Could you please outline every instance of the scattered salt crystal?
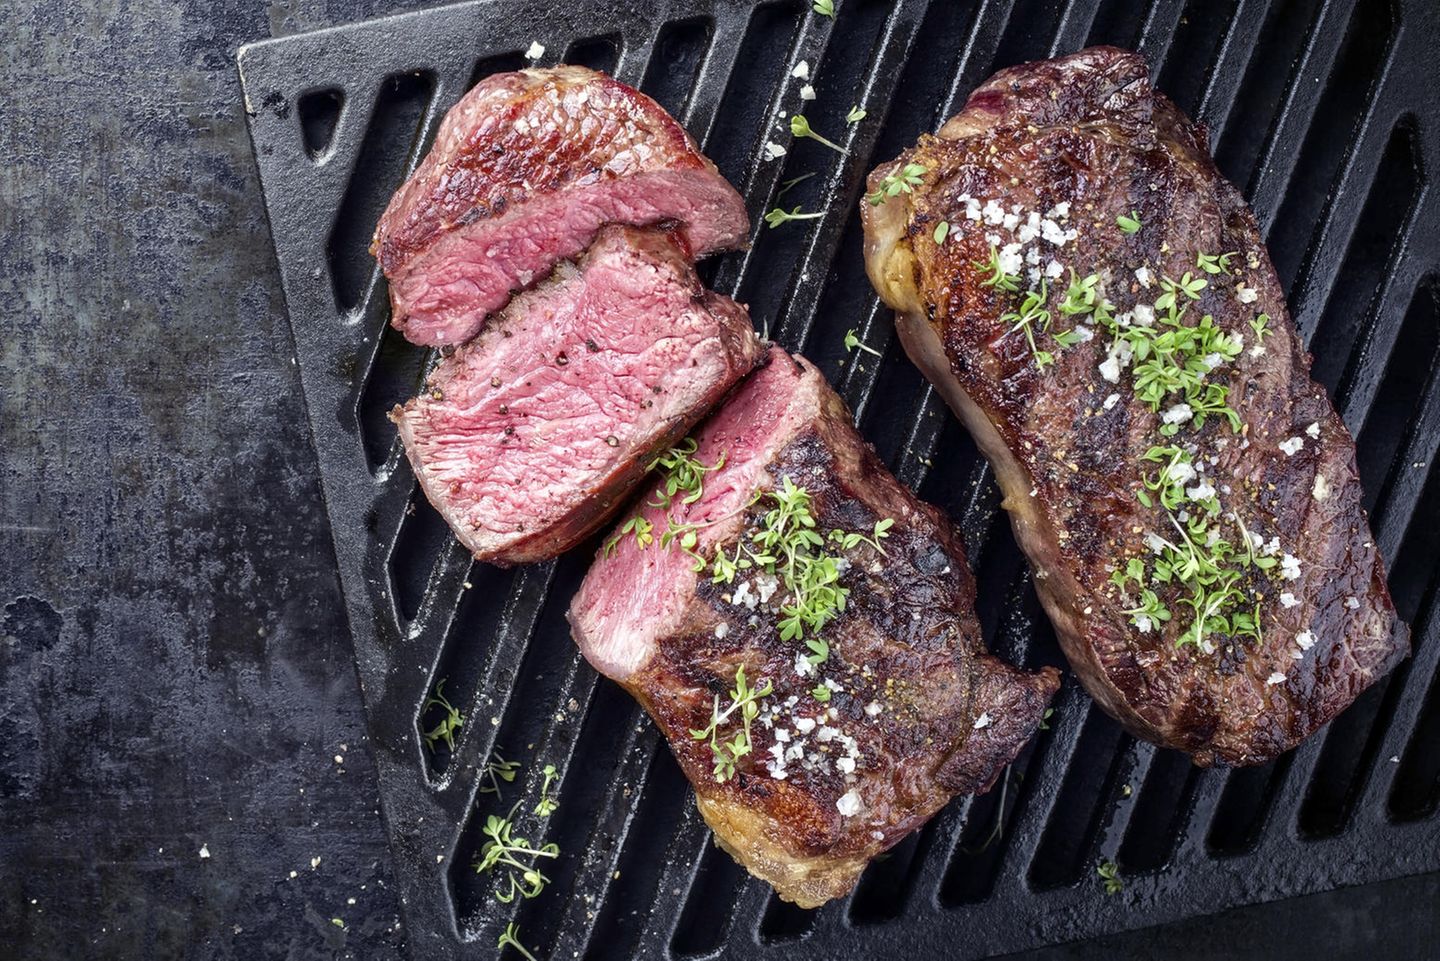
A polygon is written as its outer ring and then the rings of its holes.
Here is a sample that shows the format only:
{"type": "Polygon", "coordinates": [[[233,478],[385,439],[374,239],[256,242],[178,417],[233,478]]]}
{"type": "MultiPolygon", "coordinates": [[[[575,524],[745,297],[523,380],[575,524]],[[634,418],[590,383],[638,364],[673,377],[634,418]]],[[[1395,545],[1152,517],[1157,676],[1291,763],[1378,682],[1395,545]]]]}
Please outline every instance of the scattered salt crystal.
{"type": "Polygon", "coordinates": [[[1297,606],[1301,603],[1292,592],[1282,592],[1279,597],[1282,607],[1287,608],[1292,608],[1297,606]]]}
{"type": "Polygon", "coordinates": [[[1254,288],[1246,286],[1243,282],[1236,284],[1236,299],[1243,304],[1249,304],[1255,302],[1258,297],[1258,291],[1254,288]]]}
{"type": "Polygon", "coordinates": [[[1300,560],[1296,557],[1286,552],[1282,557],[1281,566],[1281,574],[1284,579],[1289,580],[1294,580],[1299,578],[1300,574],[1300,560]]]}
{"type": "Polygon", "coordinates": [[[786,148],[768,139],[764,144],[763,151],[764,160],[771,161],[783,156],[787,153],[786,148]]]}
{"type": "Polygon", "coordinates": [[[882,706],[877,702],[872,701],[863,709],[868,716],[873,717],[878,716],[883,710],[882,706]]]}
{"type": "Polygon", "coordinates": [[[1315,500],[1320,501],[1327,500],[1330,493],[1330,487],[1325,475],[1317,473],[1312,488],[1312,495],[1315,500]]]}
{"type": "Polygon", "coordinates": [[[980,716],[976,718],[973,727],[977,730],[983,729],[991,724],[992,720],[988,712],[983,712],[980,716]]]}
{"type": "Polygon", "coordinates": [[[1313,439],[1318,439],[1320,435],[1320,426],[1318,422],[1312,422],[1305,430],[1306,434],[1313,439]]]}
{"type": "Polygon", "coordinates": [[[1360,605],[1358,598],[1351,596],[1345,600],[1344,605],[1346,608],[1351,610],[1358,609],[1360,605]]]}
{"type": "Polygon", "coordinates": [[[1120,400],[1120,394],[1116,393],[1109,394],[1103,403],[1103,409],[1108,410],[1112,409],[1120,400]]]}
{"type": "Polygon", "coordinates": [[[1135,270],[1135,277],[1142,287],[1148,288],[1154,283],[1154,274],[1148,267],[1143,266],[1135,270]]]}
{"type": "Polygon", "coordinates": [[[817,98],[816,91],[812,85],[806,84],[800,89],[800,98],[804,101],[812,101],[817,98]]]}
{"type": "Polygon", "coordinates": [[[1307,630],[1299,633],[1296,637],[1296,642],[1302,651],[1311,649],[1317,641],[1312,631],[1307,630]]]}
{"type": "Polygon", "coordinates": [[[1177,424],[1186,422],[1193,417],[1193,410],[1188,403],[1181,402],[1172,406],[1161,414],[1161,421],[1166,424],[1177,424]]]}
{"type": "Polygon", "coordinates": [[[1283,441],[1278,444],[1278,448],[1288,457],[1293,455],[1303,448],[1304,444],[1303,438],[1296,436],[1283,441]]]}
{"type": "Polygon", "coordinates": [[[798,62],[791,72],[791,76],[798,79],[809,79],[810,75],[810,69],[807,61],[803,60],[798,62]]]}
{"type": "Polygon", "coordinates": [[[858,814],[862,808],[862,803],[858,790],[852,789],[837,800],[836,807],[842,816],[852,816],[858,814]]]}
{"type": "Polygon", "coordinates": [[[797,730],[802,734],[808,734],[814,730],[816,723],[812,718],[801,717],[796,719],[795,725],[797,730]]]}
{"type": "Polygon", "coordinates": [[[1266,683],[1267,686],[1271,686],[1285,682],[1286,676],[1282,673],[1278,672],[1274,672],[1267,678],[1266,683]]]}
{"type": "Polygon", "coordinates": [[[208,849],[208,844],[202,844],[202,846],[199,850],[198,854],[201,859],[209,859],[211,855],[208,849]]]}
{"type": "Polygon", "coordinates": [[[546,47],[537,41],[532,41],[524,55],[525,59],[535,61],[543,57],[546,51],[546,47]]]}

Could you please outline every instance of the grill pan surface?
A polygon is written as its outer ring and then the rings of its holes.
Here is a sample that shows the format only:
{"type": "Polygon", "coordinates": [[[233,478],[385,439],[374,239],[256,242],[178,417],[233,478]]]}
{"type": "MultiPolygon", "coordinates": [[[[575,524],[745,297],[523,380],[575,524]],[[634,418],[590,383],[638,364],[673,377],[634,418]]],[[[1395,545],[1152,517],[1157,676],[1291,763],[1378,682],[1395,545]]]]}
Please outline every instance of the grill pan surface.
{"type": "Polygon", "coordinates": [[[417,958],[489,958],[507,922],[543,957],[977,958],[1215,911],[1222,908],[1440,868],[1440,613],[1436,606],[1440,547],[1440,224],[1429,175],[1440,161],[1440,90],[1432,78],[1440,9],[1425,0],[1076,0],[839,0],[833,22],[801,3],[683,0],[637,6],[617,0],[496,0],[443,7],[244,46],[238,60],[320,466],[412,949],[417,958]],[[746,303],[773,338],[815,360],[854,408],[860,428],[898,475],[960,524],[978,578],[980,616],[994,650],[1024,665],[1063,664],[982,457],[904,356],[862,269],[858,212],[865,172],[953,114],[972,88],[998,67],[1104,42],[1133,47],[1150,57],[1160,89],[1209,126],[1216,161],[1253,204],[1321,380],[1356,437],[1368,504],[1401,616],[1411,623],[1415,655],[1303,747],[1260,769],[1204,770],[1125,735],[1067,678],[1052,720],[990,795],[957,799],[923,830],[872,866],[852,897],[811,912],[782,903],[714,847],[662,739],[622,690],[597,678],[571,644],[562,614],[591,557],[590,546],[549,564],[507,571],[472,563],[418,491],[384,412],[415,391],[429,358],[389,328],[386,288],[365,248],[385,201],[427,149],[442,113],[483,75],[522,66],[532,40],[546,47],[540,63],[577,62],[607,70],[653,95],[683,122],[750,203],[754,247],[704,264],[706,282],[746,303]],[[485,817],[537,792],[545,762],[561,771],[560,806],[547,828],[564,853],[539,899],[501,905],[471,868],[485,817]],[[789,144],[780,115],[802,109],[792,69],[804,60],[820,97],[802,107],[814,127],[849,149],[844,159],[802,140],[777,162],[761,159],[766,138],[789,144]],[[425,748],[422,704],[439,680],[466,720],[452,752],[425,748]],[[759,220],[782,183],[813,171],[784,198],[825,216],[769,231],[759,220]],[[525,765],[502,799],[480,790],[483,764],[495,749],[525,765]],[[1117,861],[1125,888],[1107,897],[1095,873],[1101,861],[1117,861]],[[880,361],[842,348],[849,327],[885,355],[880,361]],[[843,120],[855,103],[869,112],[857,126],[843,120]]]}

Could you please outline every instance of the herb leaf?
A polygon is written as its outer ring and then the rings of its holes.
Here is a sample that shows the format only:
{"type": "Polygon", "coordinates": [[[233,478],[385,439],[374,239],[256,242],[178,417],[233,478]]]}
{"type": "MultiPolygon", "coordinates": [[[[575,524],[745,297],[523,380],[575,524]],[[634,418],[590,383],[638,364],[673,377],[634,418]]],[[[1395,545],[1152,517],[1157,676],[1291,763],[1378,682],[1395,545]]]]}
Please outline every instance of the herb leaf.
{"type": "Polygon", "coordinates": [[[850,328],[846,333],[844,340],[844,345],[848,353],[858,349],[867,352],[877,357],[883,357],[881,352],[865,344],[857,335],[855,328],[850,328]]]}
{"type": "Polygon", "coordinates": [[[437,684],[432,695],[423,703],[422,716],[436,706],[442,708],[445,714],[435,727],[423,734],[427,747],[433,752],[437,742],[443,741],[448,749],[453,752],[454,748],[454,735],[463,725],[463,715],[443,696],[443,687],[446,679],[441,679],[437,684]]]}

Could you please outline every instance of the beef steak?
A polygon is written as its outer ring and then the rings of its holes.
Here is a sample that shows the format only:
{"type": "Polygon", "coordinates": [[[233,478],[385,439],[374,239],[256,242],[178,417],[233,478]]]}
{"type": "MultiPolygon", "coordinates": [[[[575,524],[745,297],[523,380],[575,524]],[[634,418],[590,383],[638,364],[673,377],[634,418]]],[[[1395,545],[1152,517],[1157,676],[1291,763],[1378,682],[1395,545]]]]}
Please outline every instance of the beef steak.
{"type": "Polygon", "coordinates": [[[958,535],[939,510],[922,503],[891,476],[854,428],[843,403],[812,366],[775,348],[768,366],[748,379],[700,430],[686,469],[669,471],[607,545],[579,590],[568,615],[575,638],[592,665],[627,688],[654,718],[695,789],[700,810],[722,846],[787,900],[811,907],[849,891],[868,861],[920,826],[954,794],[984,792],[1034,732],[1059,681],[1053,667],[1029,674],[986,654],[973,609],[974,585],[958,535]],[[848,594],[823,622],[805,621],[800,637],[782,636],[798,607],[813,617],[840,589],[848,594]],[[774,555],[773,574],[754,558],[774,555]]]}
{"type": "Polygon", "coordinates": [[[1196,763],[1263,763],[1313,733],[1408,652],[1361,501],[1353,441],[1310,368],[1252,213],[1208,157],[1205,131],[1152,89],[1145,60],[1132,52],[1097,48],[1004,70],[975,91],[960,114],[870,176],[871,202],[863,205],[868,274],[896,317],[905,348],[969,428],[995,469],[1020,544],[1033,564],[1038,591],[1072,666],[1097,702],[1139,736],[1192,753],[1196,763]]]}
{"type": "Polygon", "coordinates": [[[563,66],[494,75],[483,80],[448,112],[425,159],[392,198],[377,227],[372,247],[391,286],[392,324],[414,342],[426,345],[460,344],[475,334],[489,314],[504,305],[512,293],[547,275],[554,264],[582,252],[603,223],[645,225],[672,221],[693,256],[744,244],[749,220],[742,199],[700,152],[683,128],[650,98],[609,77],[583,67],[563,66]]]}
{"type": "Polygon", "coordinates": [[[478,337],[439,362],[419,396],[391,412],[422,490],[463,542],[481,560],[507,565],[553,558],[591,533],[628,497],[654,455],[679,440],[764,355],[746,311],[728,298],[703,290],[680,242],[667,231],[606,226],[578,263],[562,262],[548,280],[515,298],[478,337]]]}

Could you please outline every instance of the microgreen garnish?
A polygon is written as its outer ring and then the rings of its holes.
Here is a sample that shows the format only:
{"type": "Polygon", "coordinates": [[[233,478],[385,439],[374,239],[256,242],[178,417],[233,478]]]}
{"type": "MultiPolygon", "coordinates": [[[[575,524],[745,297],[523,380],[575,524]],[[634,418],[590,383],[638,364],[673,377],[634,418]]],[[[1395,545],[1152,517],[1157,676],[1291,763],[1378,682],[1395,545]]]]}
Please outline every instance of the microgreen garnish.
{"type": "Polygon", "coordinates": [[[656,491],[658,499],[649,503],[651,507],[668,508],[675,497],[682,492],[681,503],[685,505],[693,504],[704,495],[704,474],[720,469],[726,461],[726,452],[722,452],[713,464],[705,465],[694,456],[698,449],[698,441],[688,436],[681,443],[658,456],[647,465],[646,471],[660,470],[662,483],[656,491]]]}
{"type": "Polygon", "coordinates": [[[1048,722],[1054,713],[1054,709],[1047,707],[1043,713],[1038,729],[1041,730],[1049,730],[1050,726],[1048,722]]]}
{"type": "Polygon", "coordinates": [[[528,899],[537,896],[550,881],[537,867],[540,858],[557,858],[559,853],[558,845],[549,843],[537,848],[528,839],[515,835],[511,816],[489,815],[483,830],[486,841],[481,850],[481,857],[473,864],[477,873],[486,873],[502,869],[509,887],[494,892],[498,900],[509,904],[518,894],[528,899]]]}
{"type": "Polygon", "coordinates": [[[823,212],[814,212],[806,213],[801,211],[801,207],[797,205],[789,212],[778,206],[769,211],[763,218],[771,230],[783,224],[795,220],[801,220],[816,219],[823,216],[823,212]]]}
{"type": "Polygon", "coordinates": [[[637,514],[628,519],[611,539],[607,541],[603,547],[603,555],[607,557],[611,556],[621,540],[627,535],[633,535],[638,549],[642,550],[649,546],[654,541],[653,524],[642,516],[637,514]]]}
{"type": "Polygon", "coordinates": [[[834,4],[833,0],[814,0],[812,8],[818,15],[829,17],[833,19],[835,15],[834,4]]]}
{"type": "Polygon", "coordinates": [[[824,703],[828,702],[831,697],[831,691],[829,687],[822,683],[814,687],[811,692],[812,696],[818,701],[824,703]]]}
{"type": "Polygon", "coordinates": [[[1022,301],[1018,310],[1005,313],[999,318],[1001,323],[1013,324],[1012,330],[1022,330],[1024,334],[1038,369],[1043,369],[1054,362],[1053,354],[1048,351],[1038,349],[1036,342],[1037,327],[1041,334],[1049,331],[1051,320],[1051,312],[1044,308],[1047,296],[1046,286],[1042,280],[1041,290],[1037,291],[1029,291],[1022,301]]]}
{"type": "Polygon", "coordinates": [[[1097,868],[1097,874],[1103,881],[1105,893],[1110,896],[1123,890],[1123,882],[1118,873],[1118,865],[1113,861],[1106,860],[1100,862],[1097,868]]]}
{"type": "MultiPolygon", "coordinates": [[[[786,591],[785,602],[781,604],[778,628],[782,641],[817,636],[845,607],[849,590],[839,584],[839,558],[823,553],[826,540],[816,528],[817,524],[810,508],[811,495],[785,475],[779,488],[763,495],[775,504],[761,518],[758,528],[736,546],[733,558],[718,547],[710,564],[713,583],[732,583],[740,570],[756,569],[781,578],[786,591]]],[[[846,551],[867,543],[883,554],[879,542],[887,537],[893,520],[879,519],[869,535],[831,530],[829,539],[846,551]]]]}
{"type": "Polygon", "coordinates": [[[537,961],[534,955],[524,947],[518,939],[518,926],[511,922],[501,934],[497,942],[497,949],[502,952],[507,946],[512,948],[528,961],[537,961]]]}
{"type": "Polygon", "coordinates": [[[811,128],[805,115],[796,113],[791,118],[790,127],[792,135],[797,138],[807,138],[815,140],[833,150],[842,154],[846,153],[844,148],[819,134],[811,128]]]}
{"type": "Polygon", "coordinates": [[[1201,290],[1208,286],[1208,282],[1202,277],[1193,277],[1190,271],[1186,271],[1178,282],[1168,277],[1162,278],[1160,283],[1163,293],[1155,302],[1154,306],[1157,311],[1170,311],[1172,315],[1184,305],[1178,300],[1181,293],[1191,300],[1198,300],[1201,290]]]}
{"type": "Polygon", "coordinates": [[[829,646],[827,642],[817,637],[806,638],[805,645],[812,652],[804,657],[813,666],[817,666],[829,659],[829,646]]]}
{"type": "Polygon", "coordinates": [[[901,193],[912,193],[914,188],[923,182],[923,175],[928,172],[929,167],[916,163],[906,163],[899,173],[885,175],[878,189],[866,197],[871,206],[877,206],[885,202],[888,198],[897,196],[901,193]]]}
{"type": "Polygon", "coordinates": [[[481,774],[481,786],[478,793],[485,794],[494,793],[498,797],[501,793],[499,782],[513,783],[521,766],[518,761],[510,761],[503,758],[497,748],[483,766],[481,774]]]}
{"type": "Polygon", "coordinates": [[[1115,222],[1122,232],[1128,235],[1132,235],[1139,231],[1142,225],[1136,212],[1132,211],[1129,215],[1118,215],[1115,222]]]}
{"type": "Polygon", "coordinates": [[[1213,276],[1221,273],[1230,274],[1230,262],[1234,257],[1238,256],[1238,252],[1230,252],[1219,255],[1212,255],[1201,252],[1197,254],[1196,267],[1213,276]]]}
{"type": "Polygon", "coordinates": [[[1268,329],[1268,325],[1270,318],[1268,314],[1262,313],[1249,321],[1250,326],[1256,335],[1256,340],[1257,344],[1263,343],[1263,338],[1274,333],[1268,329]]]}
{"type": "Polygon", "coordinates": [[[777,203],[787,192],[800,183],[814,176],[815,172],[812,171],[782,182],[775,196],[777,203]]]}
{"type": "Polygon", "coordinates": [[[882,357],[881,352],[865,344],[858,336],[855,329],[851,328],[846,333],[844,340],[844,345],[848,353],[858,349],[867,352],[877,357],[882,357]]]}
{"type": "Polygon", "coordinates": [[[432,695],[424,703],[422,710],[422,717],[434,707],[441,707],[445,713],[436,726],[423,734],[428,748],[433,752],[437,742],[443,741],[449,750],[454,751],[454,735],[463,726],[463,715],[443,696],[443,687],[446,679],[442,679],[437,684],[432,695]]]}
{"type": "Polygon", "coordinates": [[[851,107],[846,116],[846,123],[852,125],[857,123],[865,119],[867,115],[866,110],[857,105],[851,107]]]}
{"type": "Polygon", "coordinates": [[[546,764],[542,771],[544,779],[541,789],[541,797],[534,810],[535,815],[544,818],[553,813],[558,807],[558,799],[549,793],[552,782],[557,776],[557,770],[553,764],[546,764]]]}
{"type": "Polygon", "coordinates": [[[868,544],[882,555],[887,554],[878,542],[887,537],[889,529],[893,526],[893,519],[886,518],[876,521],[870,537],[858,532],[846,532],[832,529],[829,533],[829,540],[834,543],[838,543],[844,551],[852,550],[863,543],[868,544]]]}
{"type": "Polygon", "coordinates": [[[937,245],[943,245],[950,232],[950,224],[946,221],[941,220],[936,226],[932,235],[934,240],[937,245]]]}
{"type": "Polygon", "coordinates": [[[737,668],[734,688],[729,692],[730,702],[722,711],[719,693],[715,695],[710,722],[705,729],[692,729],[690,733],[693,739],[699,741],[708,740],[713,755],[715,779],[722,783],[734,776],[737,762],[752,751],[751,724],[759,712],[759,700],[772,692],[773,686],[768,680],[758,689],[751,687],[747,681],[743,664],[737,668]],[[721,737],[720,730],[737,710],[740,714],[741,729],[728,739],[721,737]]]}
{"type": "Polygon", "coordinates": [[[1009,292],[1017,292],[1019,288],[1019,276],[1007,272],[1001,264],[998,250],[992,244],[988,260],[971,262],[973,266],[979,269],[989,271],[989,275],[980,282],[985,285],[1009,292]]]}

